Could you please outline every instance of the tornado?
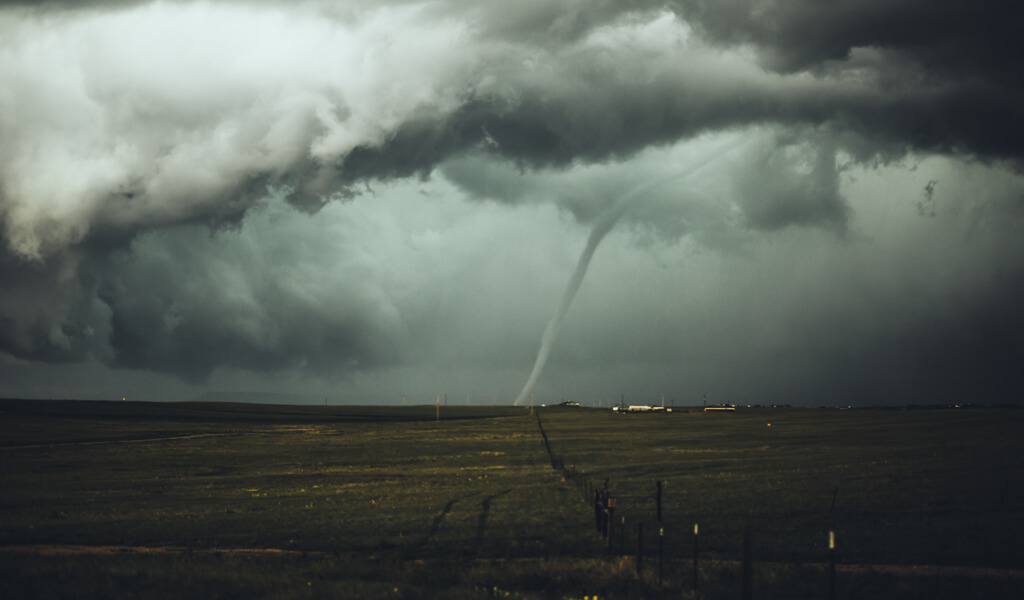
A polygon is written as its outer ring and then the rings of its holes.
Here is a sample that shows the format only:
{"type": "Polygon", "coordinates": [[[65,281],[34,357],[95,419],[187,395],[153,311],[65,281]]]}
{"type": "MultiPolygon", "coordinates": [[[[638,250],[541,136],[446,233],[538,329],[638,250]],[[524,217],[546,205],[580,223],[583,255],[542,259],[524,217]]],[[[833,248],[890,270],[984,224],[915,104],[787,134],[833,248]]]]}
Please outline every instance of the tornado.
{"type": "Polygon", "coordinates": [[[581,285],[593,257],[599,245],[612,229],[635,199],[673,181],[686,178],[739,147],[744,142],[741,137],[737,136],[700,161],[681,171],[668,176],[639,184],[613,204],[600,215],[594,224],[585,246],[579,258],[560,301],[542,334],[540,347],[532,370],[523,388],[516,398],[514,405],[518,406],[524,399],[528,398],[536,382],[542,373],[557,335],[561,323],[581,285]]]}
{"type": "Polygon", "coordinates": [[[555,311],[542,334],[541,345],[531,373],[521,392],[516,398],[515,405],[519,405],[522,400],[528,396],[544,368],[560,325],[582,283],[584,277],[597,247],[614,226],[624,212],[623,204],[619,202],[601,215],[591,231],[584,249],[579,258],[575,269],[570,279],[563,295],[555,311]]]}

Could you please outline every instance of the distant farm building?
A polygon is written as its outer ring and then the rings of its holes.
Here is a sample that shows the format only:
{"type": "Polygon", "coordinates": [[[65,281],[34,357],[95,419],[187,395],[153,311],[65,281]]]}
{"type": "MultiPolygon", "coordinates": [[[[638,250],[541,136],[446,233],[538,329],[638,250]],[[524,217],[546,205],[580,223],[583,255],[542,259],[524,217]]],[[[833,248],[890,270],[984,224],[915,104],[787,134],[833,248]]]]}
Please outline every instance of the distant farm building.
{"type": "Polygon", "coordinates": [[[705,413],[720,412],[735,412],[735,407],[730,405],[724,405],[722,406],[715,406],[705,407],[704,410],[705,413]]]}
{"type": "Polygon", "coordinates": [[[622,407],[616,406],[611,409],[616,412],[635,413],[660,412],[671,412],[671,408],[666,408],[662,406],[638,405],[628,405],[630,406],[622,407]]]}

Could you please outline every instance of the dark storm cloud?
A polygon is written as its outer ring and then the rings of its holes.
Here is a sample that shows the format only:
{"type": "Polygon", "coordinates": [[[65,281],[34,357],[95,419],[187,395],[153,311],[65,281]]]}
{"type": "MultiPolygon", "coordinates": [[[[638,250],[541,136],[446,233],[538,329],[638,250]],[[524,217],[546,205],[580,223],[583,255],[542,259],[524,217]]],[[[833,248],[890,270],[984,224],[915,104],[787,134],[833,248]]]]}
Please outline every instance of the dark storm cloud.
{"type": "Polygon", "coordinates": [[[1024,100],[1024,89],[1015,76],[1003,78],[1001,69],[985,79],[916,62],[893,68],[905,52],[900,48],[870,48],[840,63],[823,56],[819,71],[770,75],[711,52],[701,51],[652,56],[641,49],[627,49],[611,57],[589,51],[554,51],[544,57],[545,69],[525,69],[502,60],[487,64],[487,72],[505,85],[499,89],[478,88],[468,94],[463,105],[440,121],[413,120],[402,123],[382,145],[358,147],[345,158],[344,177],[404,176],[427,173],[444,157],[485,143],[488,151],[527,167],[566,166],[572,163],[623,159],[650,145],[666,144],[708,131],[768,123],[825,128],[842,148],[860,160],[894,159],[909,151],[939,152],[1013,161],[1019,169],[1024,151],[1024,121],[1018,108],[1024,100]]]}
{"type": "Polygon", "coordinates": [[[836,116],[850,126],[867,129],[914,147],[928,150],[972,152],[989,157],[1011,158],[1021,164],[1023,123],[1018,107],[1024,98],[1024,74],[1019,67],[1024,49],[1018,26],[1024,19],[1024,6],[1014,2],[957,0],[937,3],[924,0],[856,0],[823,4],[815,1],[678,0],[679,12],[710,40],[721,45],[749,44],[755,48],[766,68],[785,73],[808,71],[822,77],[861,73],[878,85],[880,94],[872,104],[836,116]],[[893,89],[920,87],[921,94],[889,95],[893,89]]]}
{"type": "MultiPolygon", "coordinates": [[[[273,188],[294,206],[313,214],[333,200],[351,199],[379,182],[443,174],[473,196],[506,202],[553,201],[588,223],[636,181],[610,176],[597,193],[583,193],[557,176],[585,166],[629,161],[642,152],[717,131],[735,133],[754,127],[774,127],[775,137],[744,154],[731,190],[746,226],[760,232],[807,225],[845,234],[850,208],[840,192],[840,152],[859,162],[895,160],[914,150],[1022,165],[1024,158],[1024,77],[1019,69],[1021,10],[1014,4],[903,2],[676,2],[668,13],[656,2],[533,2],[504,6],[467,2],[415,3],[300,3],[297,8],[273,2],[190,3],[100,2],[1,3],[0,74],[11,87],[0,91],[0,274],[7,290],[0,302],[0,350],[19,358],[54,361],[93,357],[115,366],[157,370],[200,381],[220,365],[252,369],[289,367],[361,369],[398,362],[403,319],[358,268],[337,277],[346,287],[309,291],[310,276],[288,288],[264,284],[260,270],[229,267],[283,261],[287,254],[222,254],[191,225],[236,231],[273,188]],[[510,173],[506,166],[551,177],[529,181],[510,173]]],[[[700,225],[668,226],[663,213],[648,205],[628,218],[678,237],[700,225]]],[[[326,267],[311,253],[294,258],[326,267]]],[[[336,249],[343,263],[357,248],[336,249]]]]}
{"type": "Polygon", "coordinates": [[[364,256],[370,244],[353,241],[368,224],[355,216],[347,229],[334,228],[330,235],[307,235],[311,216],[281,206],[278,198],[249,215],[236,228],[215,234],[200,226],[179,226],[138,237],[126,248],[85,258],[63,280],[58,266],[51,271],[26,262],[4,264],[4,279],[21,283],[3,298],[5,311],[33,325],[27,328],[7,320],[0,324],[8,354],[45,362],[76,361],[94,357],[111,366],[169,373],[193,383],[205,381],[213,369],[220,366],[259,371],[297,369],[312,373],[364,371],[389,365],[399,358],[398,343],[405,331],[403,317],[393,303],[397,295],[383,288],[382,275],[373,271],[374,263],[364,256]]]}
{"type": "Polygon", "coordinates": [[[332,263],[326,248],[295,247],[294,240],[266,236],[263,243],[218,243],[200,230],[152,236],[134,246],[131,263],[106,275],[97,296],[111,311],[110,362],[113,366],[169,372],[193,382],[205,380],[214,367],[227,366],[259,371],[298,367],[312,372],[364,370],[381,367],[395,360],[400,322],[395,310],[368,280],[344,287],[331,280],[332,263]],[[276,267],[268,263],[272,257],[279,260],[284,253],[303,267],[275,273],[276,267]],[[303,271],[319,271],[322,278],[305,277],[303,271]]]}
{"type": "Polygon", "coordinates": [[[0,298],[0,351],[32,360],[47,362],[60,362],[84,358],[93,350],[92,343],[94,336],[101,337],[103,332],[90,331],[85,324],[90,322],[91,295],[83,291],[85,275],[81,270],[80,260],[70,254],[64,254],[45,268],[27,263],[6,253],[0,253],[0,281],[5,282],[5,289],[0,298]]]}
{"type": "Polygon", "coordinates": [[[760,49],[766,65],[778,70],[790,72],[823,66],[831,61],[849,60],[856,48],[872,48],[892,50],[937,71],[965,75],[978,70],[997,79],[1022,79],[1016,62],[1020,55],[1021,45],[1016,25],[1024,13],[1017,2],[954,0],[939,2],[924,0],[844,0],[827,4],[809,0],[677,0],[675,4],[686,19],[695,24],[711,38],[725,44],[751,43],[760,49]]]}
{"type": "MultiPolygon", "coordinates": [[[[31,194],[53,193],[41,186],[16,180],[47,176],[15,162],[4,178],[7,231],[15,251],[32,255],[121,228],[129,231],[186,222],[237,220],[271,181],[292,186],[294,204],[314,210],[334,194],[349,195],[363,180],[426,175],[449,156],[471,150],[489,152],[530,168],[627,158],[650,145],[666,144],[705,132],[768,123],[825,127],[859,159],[897,155],[912,149],[1018,160],[1023,150],[1019,77],[963,77],[914,59],[917,55],[885,37],[864,51],[881,57],[849,56],[838,63],[832,55],[807,53],[807,72],[765,73],[739,55],[709,50],[686,40],[685,29],[666,15],[607,22],[617,11],[599,10],[587,37],[571,37],[560,47],[494,43],[471,28],[462,32],[474,58],[456,57],[453,49],[428,37],[418,82],[386,81],[382,69],[399,68],[413,43],[388,51],[365,79],[346,82],[346,73],[276,84],[228,76],[215,81],[216,71],[202,67],[179,87],[143,81],[139,91],[122,78],[139,67],[105,67],[111,51],[96,51],[84,33],[86,58],[63,66],[86,82],[78,107],[67,106],[64,117],[70,130],[76,118],[99,119],[108,124],[86,148],[66,150],[73,166],[96,171],[67,191],[80,206],[68,216],[25,204],[40,203],[31,194]],[[352,95],[394,93],[383,106],[353,104],[352,95]],[[912,58],[894,77],[888,53],[912,58]],[[414,89],[426,90],[421,99],[402,99],[414,89]],[[199,138],[206,130],[218,135],[214,140],[199,138]],[[197,84],[208,79],[212,85],[208,93],[197,84]]],[[[11,103],[40,102],[42,118],[52,101],[38,96],[52,92],[37,77],[14,68],[19,87],[11,103]]],[[[9,144],[36,145],[34,123],[29,119],[24,125],[13,124],[9,144]]],[[[345,31],[371,30],[370,41],[390,38],[385,24],[359,22],[342,26],[345,31]]],[[[685,9],[714,33],[718,13],[685,9]]],[[[419,13],[407,13],[395,20],[395,29],[418,26],[419,13]]],[[[765,51],[774,49],[778,39],[747,33],[765,51]]],[[[806,17],[783,10],[780,27],[806,17]]],[[[322,51],[331,52],[335,38],[327,33],[322,51]]],[[[7,152],[22,160],[27,155],[10,146],[7,152]]],[[[838,20],[822,16],[826,29],[838,20]]],[[[461,26],[449,20],[445,25],[457,32],[461,26]]],[[[741,32],[749,21],[736,17],[741,32]]]]}

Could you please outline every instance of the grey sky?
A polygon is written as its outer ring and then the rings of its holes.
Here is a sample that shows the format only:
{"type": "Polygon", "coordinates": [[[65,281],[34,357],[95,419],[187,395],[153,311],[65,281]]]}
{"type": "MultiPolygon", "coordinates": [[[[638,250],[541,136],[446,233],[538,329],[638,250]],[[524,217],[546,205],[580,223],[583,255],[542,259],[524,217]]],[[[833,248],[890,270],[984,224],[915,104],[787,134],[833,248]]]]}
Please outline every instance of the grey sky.
{"type": "Polygon", "coordinates": [[[212,392],[262,391],[349,402],[433,401],[437,394],[475,402],[511,402],[531,371],[540,339],[592,230],[608,209],[645,183],[666,182],[632,198],[596,253],[534,390],[543,402],[561,399],[699,402],[701,396],[740,403],[845,404],[1021,401],[1024,328],[1018,309],[1024,299],[1024,129],[1021,43],[1013,25],[1024,17],[1014,3],[893,1],[799,2],[522,2],[514,7],[466,2],[238,2],[0,2],[0,396],[186,399],[212,392]]]}

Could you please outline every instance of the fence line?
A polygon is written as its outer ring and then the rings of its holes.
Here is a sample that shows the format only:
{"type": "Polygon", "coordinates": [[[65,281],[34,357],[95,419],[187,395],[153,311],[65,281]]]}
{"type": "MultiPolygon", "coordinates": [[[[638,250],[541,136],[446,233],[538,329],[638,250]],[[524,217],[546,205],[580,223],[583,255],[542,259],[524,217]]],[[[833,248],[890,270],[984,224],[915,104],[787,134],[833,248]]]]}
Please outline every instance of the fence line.
{"type": "MultiPolygon", "coordinates": [[[[619,499],[636,501],[654,501],[656,520],[658,527],[658,585],[664,585],[664,555],[665,531],[662,506],[663,484],[661,480],[656,480],[654,493],[647,495],[613,496],[606,487],[598,488],[587,474],[573,464],[566,466],[563,458],[554,454],[551,444],[538,412],[535,417],[552,469],[560,473],[565,481],[573,482],[583,503],[589,504],[592,499],[595,515],[595,527],[610,552],[616,554],[613,541],[616,537],[616,506],[619,499]]],[[[752,599],[753,580],[752,538],[750,522],[743,527],[741,542],[742,599],[747,600],[752,599]]],[[[823,586],[830,600],[834,600],[836,585],[836,561],[834,528],[828,531],[828,547],[827,564],[828,582],[823,586]]],[[[692,590],[700,590],[699,537],[699,523],[694,522],[693,529],[692,572],[692,590]]],[[[644,522],[637,520],[636,525],[636,571],[638,579],[643,576],[644,562],[644,522]]],[[[625,556],[627,551],[627,514],[619,512],[618,555],[625,556]]],[[[830,514],[834,512],[838,488],[833,493],[830,514]]]]}

